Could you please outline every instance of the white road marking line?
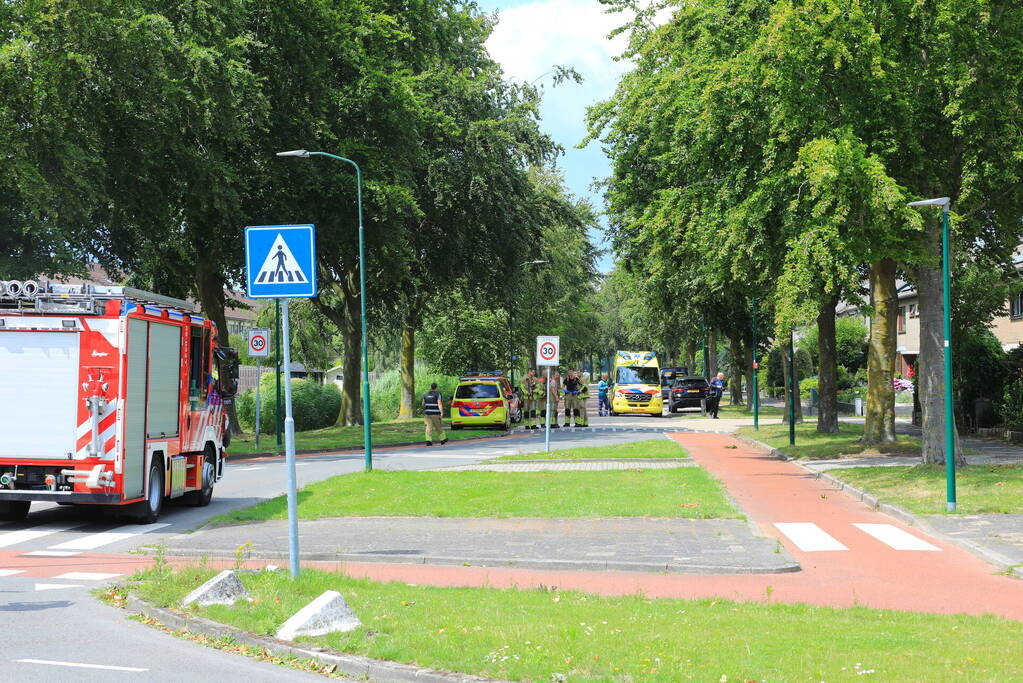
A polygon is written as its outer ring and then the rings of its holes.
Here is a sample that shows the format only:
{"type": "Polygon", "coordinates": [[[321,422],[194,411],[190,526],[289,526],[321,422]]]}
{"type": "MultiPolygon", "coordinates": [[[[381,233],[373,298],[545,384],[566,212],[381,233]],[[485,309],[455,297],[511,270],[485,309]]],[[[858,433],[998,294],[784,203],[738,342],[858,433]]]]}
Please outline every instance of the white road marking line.
{"type": "Polygon", "coordinates": [[[55,579],[74,580],[91,580],[102,581],[120,576],[123,574],[117,573],[76,572],[70,572],[56,576],[55,579]]]}
{"type": "Polygon", "coordinates": [[[264,466],[253,466],[249,467],[234,469],[232,470],[237,472],[250,471],[261,470],[267,468],[264,466]]]}
{"type": "Polygon", "coordinates": [[[774,523],[775,527],[791,540],[799,549],[806,552],[846,550],[849,549],[814,523],[774,523]]]}
{"type": "Polygon", "coordinates": [[[854,526],[878,540],[896,550],[927,551],[940,551],[941,549],[891,524],[877,524],[855,523],[854,526]]]}
{"type": "Polygon", "coordinates": [[[149,670],[147,668],[143,668],[93,664],[32,659],[19,659],[15,662],[22,663],[37,664],[68,667],[105,670],[132,672],[144,672],[149,670]]]}
{"type": "Polygon", "coordinates": [[[0,569],[0,577],[17,575],[24,572],[24,570],[4,569],[0,569]]]}
{"type": "Polygon", "coordinates": [[[34,591],[40,591],[71,588],[82,587],[81,585],[77,584],[43,584],[38,583],[34,584],[34,591]]]}
{"type": "Polygon", "coordinates": [[[156,523],[147,525],[128,525],[105,531],[51,546],[50,550],[90,550],[135,536],[170,526],[170,523],[156,523]]]}
{"type": "Polygon", "coordinates": [[[39,550],[23,553],[20,555],[27,556],[56,557],[72,557],[81,553],[78,551],[60,551],[39,550]]]}
{"type": "Polygon", "coordinates": [[[33,540],[48,535],[65,531],[86,525],[89,522],[83,521],[82,522],[62,523],[54,523],[44,524],[34,527],[0,534],[0,548],[3,548],[33,540]]]}

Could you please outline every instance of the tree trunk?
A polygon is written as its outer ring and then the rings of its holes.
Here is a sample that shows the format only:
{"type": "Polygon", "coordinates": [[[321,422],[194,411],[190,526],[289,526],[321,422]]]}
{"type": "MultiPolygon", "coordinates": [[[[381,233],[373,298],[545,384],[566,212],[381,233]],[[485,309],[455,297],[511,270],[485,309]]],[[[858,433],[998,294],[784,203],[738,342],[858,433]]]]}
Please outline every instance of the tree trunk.
{"type": "Polygon", "coordinates": [[[743,372],[742,364],[743,358],[742,341],[734,337],[729,337],[730,352],[729,383],[730,405],[742,405],[743,372]]]}
{"type": "Polygon", "coordinates": [[[716,332],[713,328],[709,330],[708,337],[708,375],[709,379],[713,379],[718,372],[717,345],[717,336],[716,332]]]}
{"type": "Polygon", "coordinates": [[[784,392],[785,404],[784,409],[783,424],[789,424],[789,406],[791,400],[794,407],[795,423],[799,424],[803,422],[801,403],[799,392],[799,380],[798,373],[795,379],[796,393],[793,401],[791,389],[792,383],[791,374],[794,370],[794,359],[789,359],[788,344],[782,346],[782,358],[784,385],[784,392]]]}
{"type": "Polygon", "coordinates": [[[868,381],[867,400],[863,442],[867,444],[888,443],[895,441],[895,395],[893,383],[896,352],[897,295],[895,281],[895,263],[888,258],[871,264],[870,273],[871,302],[875,312],[871,319],[871,329],[868,353],[868,381]]]}
{"type": "Polygon", "coordinates": [[[693,341],[686,341],[683,350],[683,364],[689,373],[691,373],[695,370],[696,362],[696,356],[697,344],[693,341]]]}
{"type": "MultiPolygon", "coordinates": [[[[922,463],[945,464],[945,428],[944,395],[942,274],[938,266],[924,264],[917,269],[917,284],[920,331],[920,343],[917,375],[915,382],[921,408],[922,452],[922,463]]],[[[926,240],[926,248],[932,264],[940,263],[940,228],[939,231],[929,230],[926,240]]],[[[956,431],[956,462],[966,465],[956,431]]]]}
{"type": "Polygon", "coordinates": [[[334,282],[329,285],[330,299],[337,301],[332,305],[322,295],[314,300],[323,313],[342,332],[343,348],[342,358],[343,370],[341,393],[341,407],[337,421],[338,426],[352,426],[362,424],[362,415],[360,402],[361,360],[361,338],[360,313],[358,293],[359,289],[355,274],[351,273],[341,282],[334,282]]]}
{"type": "Polygon", "coordinates": [[[818,349],[820,369],[819,374],[819,412],[817,428],[818,433],[838,433],[837,364],[836,311],[839,297],[833,296],[822,303],[817,320],[818,328],[818,349]]]}
{"type": "Polygon", "coordinates": [[[410,302],[404,314],[401,338],[400,365],[401,394],[398,419],[409,419],[415,416],[415,333],[419,325],[422,302],[421,298],[417,297],[414,301],[410,302]]]}
{"type": "MultiPolygon", "coordinates": [[[[200,260],[195,275],[196,289],[203,314],[216,325],[218,344],[225,347],[230,345],[228,326],[226,321],[224,283],[222,275],[214,267],[215,259],[200,260]]],[[[232,434],[241,434],[241,428],[237,416],[236,404],[233,399],[230,403],[225,403],[229,420],[229,429],[232,434]]]]}

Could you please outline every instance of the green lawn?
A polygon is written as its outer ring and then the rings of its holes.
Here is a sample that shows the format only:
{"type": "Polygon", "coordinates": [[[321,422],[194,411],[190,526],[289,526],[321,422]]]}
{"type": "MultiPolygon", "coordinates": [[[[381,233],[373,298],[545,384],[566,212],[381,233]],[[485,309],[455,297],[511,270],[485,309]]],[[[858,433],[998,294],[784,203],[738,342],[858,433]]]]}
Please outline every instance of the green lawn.
{"type": "MultiPolygon", "coordinates": [[[[362,446],[363,442],[363,426],[332,426],[325,429],[296,432],[296,450],[315,450],[362,446]]],[[[421,441],[425,441],[424,423],[422,419],[414,419],[372,423],[372,432],[373,444],[382,444],[421,441]]],[[[256,452],[254,434],[245,434],[232,437],[232,444],[228,451],[234,456],[256,452]]],[[[505,433],[500,430],[451,430],[449,421],[445,421],[446,436],[451,440],[480,436],[497,436],[505,433]]],[[[259,452],[277,450],[275,434],[261,434],[259,452]]]]}
{"type": "MultiPolygon", "coordinates": [[[[647,516],[681,518],[735,518],[740,516],[725,497],[721,485],[703,470],[696,467],[653,470],[638,466],[635,470],[613,471],[519,472],[512,473],[479,471],[445,472],[376,471],[342,475],[308,485],[299,492],[298,512],[301,519],[352,516],[416,516],[461,518],[492,517],[503,518],[520,517],[535,518],[647,516]]],[[[212,518],[214,525],[286,518],[286,498],[282,496],[256,505],[212,518]]]]}
{"type": "Polygon", "coordinates": [[[574,460],[597,459],[626,459],[639,458],[650,459],[673,458],[685,458],[689,456],[682,447],[672,440],[662,438],[653,440],[640,441],[610,446],[587,447],[552,451],[548,453],[525,453],[498,457],[488,462],[524,460],[574,460]]]}
{"type": "MultiPolygon", "coordinates": [[[[239,575],[255,601],[193,609],[195,613],[257,633],[271,634],[292,614],[327,589],[339,590],[365,625],[355,631],[302,640],[336,651],[507,680],[535,682],[694,681],[1000,681],[1017,680],[1023,668],[1023,624],[996,617],[946,616],[864,608],[841,609],[762,602],[737,603],[724,600],[647,599],[641,596],[607,597],[545,589],[444,588],[357,580],[338,574],[305,569],[299,579],[291,582],[285,571],[239,575]]],[[[157,605],[177,607],[184,595],[215,572],[192,566],[176,574],[154,569],[133,577],[129,589],[157,605]]]]}
{"type": "Polygon", "coordinates": [[[919,455],[921,446],[919,439],[899,435],[897,443],[866,447],[858,442],[863,433],[863,424],[839,422],[840,434],[821,434],[816,431],[816,421],[796,425],[795,446],[790,446],[788,425],[779,424],[761,425],[759,430],[754,430],[752,426],[740,427],[738,434],[758,440],[780,450],[790,457],[812,459],[830,459],[845,455],[853,455],[867,452],[893,454],[919,455]]]}
{"type": "MultiPolygon", "coordinates": [[[[944,466],[922,465],[911,467],[867,467],[835,470],[828,473],[876,496],[881,500],[901,506],[915,513],[934,514],[946,512],[946,482],[944,466]]],[[[999,513],[1023,513],[1023,466],[976,465],[956,469],[957,514],[999,513]]]]}

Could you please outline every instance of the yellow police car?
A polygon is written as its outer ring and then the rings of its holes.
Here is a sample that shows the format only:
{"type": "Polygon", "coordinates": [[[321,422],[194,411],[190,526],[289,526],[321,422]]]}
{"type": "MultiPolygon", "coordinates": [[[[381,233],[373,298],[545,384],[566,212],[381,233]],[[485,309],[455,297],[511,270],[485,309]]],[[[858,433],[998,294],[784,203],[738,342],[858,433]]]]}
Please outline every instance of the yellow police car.
{"type": "Polygon", "coordinates": [[[452,429],[456,430],[466,427],[497,427],[509,430],[512,422],[520,420],[519,398],[515,393],[509,380],[500,373],[477,373],[461,377],[453,398],[450,412],[452,429]]]}

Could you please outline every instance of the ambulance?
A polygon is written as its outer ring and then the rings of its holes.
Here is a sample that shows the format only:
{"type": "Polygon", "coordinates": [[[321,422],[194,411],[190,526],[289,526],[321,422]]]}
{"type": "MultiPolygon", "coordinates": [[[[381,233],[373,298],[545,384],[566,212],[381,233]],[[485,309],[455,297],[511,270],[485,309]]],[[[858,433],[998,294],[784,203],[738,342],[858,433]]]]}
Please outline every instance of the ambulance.
{"type": "Polygon", "coordinates": [[[613,380],[614,385],[611,403],[611,416],[630,414],[646,414],[661,417],[663,402],[661,391],[661,379],[658,359],[655,352],[642,352],[616,351],[613,380]]]}
{"type": "Polygon", "coordinates": [[[214,485],[222,476],[230,438],[226,410],[237,390],[237,352],[217,344],[216,326],[185,301],[127,287],[11,281],[0,281],[0,511],[0,519],[15,520],[26,517],[33,502],[117,507],[144,524],[156,521],[166,501],[175,498],[201,507],[210,503],[214,485]]]}

